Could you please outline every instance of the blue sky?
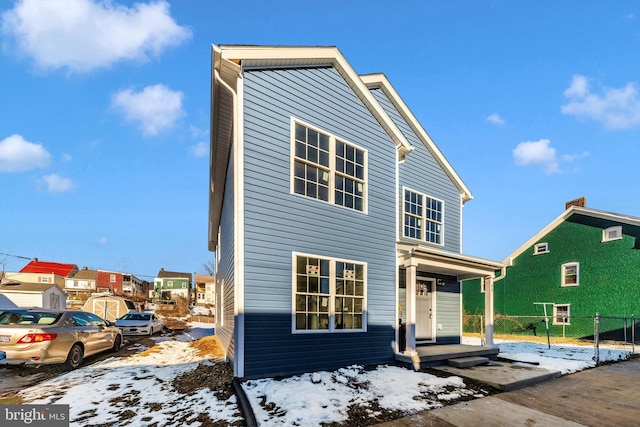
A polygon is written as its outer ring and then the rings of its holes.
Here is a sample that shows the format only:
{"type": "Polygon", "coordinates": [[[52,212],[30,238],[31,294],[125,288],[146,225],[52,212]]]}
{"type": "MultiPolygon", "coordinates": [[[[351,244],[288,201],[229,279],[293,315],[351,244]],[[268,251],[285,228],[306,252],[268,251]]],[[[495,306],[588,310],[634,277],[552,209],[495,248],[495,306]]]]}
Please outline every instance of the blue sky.
{"type": "Polygon", "coordinates": [[[463,253],[500,261],[563,212],[566,201],[585,196],[589,207],[640,217],[640,188],[637,175],[640,156],[640,4],[633,2],[570,1],[377,1],[269,2],[165,1],[28,0],[0,3],[0,249],[0,259],[8,271],[19,270],[27,261],[15,255],[109,270],[126,271],[148,280],[161,269],[203,273],[202,265],[214,256],[207,251],[208,159],[211,44],[336,45],[359,74],[384,72],[475,196],[464,208],[463,253]]]}

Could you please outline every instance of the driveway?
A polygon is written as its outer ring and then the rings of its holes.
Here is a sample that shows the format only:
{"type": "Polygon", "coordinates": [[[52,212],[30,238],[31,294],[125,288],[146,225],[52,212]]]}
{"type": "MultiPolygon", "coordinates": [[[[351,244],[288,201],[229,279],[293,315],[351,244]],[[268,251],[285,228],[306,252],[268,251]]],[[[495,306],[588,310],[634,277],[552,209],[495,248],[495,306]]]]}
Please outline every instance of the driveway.
{"type": "Polygon", "coordinates": [[[622,427],[639,425],[640,415],[640,358],[634,359],[586,370],[522,389],[445,407],[379,425],[383,427],[425,426],[440,427],[456,426],[460,427],[544,426],[567,426],[622,427]]]}

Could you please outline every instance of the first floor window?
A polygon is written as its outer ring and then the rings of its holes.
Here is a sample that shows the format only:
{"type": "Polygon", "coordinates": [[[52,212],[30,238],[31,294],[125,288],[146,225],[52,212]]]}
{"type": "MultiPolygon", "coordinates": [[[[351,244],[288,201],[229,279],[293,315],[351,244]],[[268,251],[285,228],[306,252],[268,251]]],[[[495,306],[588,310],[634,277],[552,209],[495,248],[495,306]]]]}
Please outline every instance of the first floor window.
{"type": "Polygon", "coordinates": [[[570,306],[567,304],[558,305],[554,305],[554,311],[553,324],[558,325],[566,325],[570,324],[570,306]]]}
{"type": "Polygon", "coordinates": [[[295,254],[294,259],[294,318],[293,331],[320,331],[355,330],[361,331],[365,329],[365,300],[366,278],[366,264],[362,263],[307,255],[295,254]]]}
{"type": "Polygon", "coordinates": [[[403,216],[403,236],[438,244],[442,244],[442,233],[444,217],[443,214],[444,202],[442,201],[408,189],[404,189],[403,216]]]}
{"type": "Polygon", "coordinates": [[[567,263],[562,265],[562,281],[561,286],[575,286],[579,285],[579,263],[567,263]]]}

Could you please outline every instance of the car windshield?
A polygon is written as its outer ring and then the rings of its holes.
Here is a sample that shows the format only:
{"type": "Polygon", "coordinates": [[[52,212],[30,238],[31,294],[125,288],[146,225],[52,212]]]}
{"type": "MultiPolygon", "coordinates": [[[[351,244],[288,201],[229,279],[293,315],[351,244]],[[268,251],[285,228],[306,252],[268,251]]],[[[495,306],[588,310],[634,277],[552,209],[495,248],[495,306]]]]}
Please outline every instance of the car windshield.
{"type": "Polygon", "coordinates": [[[35,324],[44,325],[49,325],[54,323],[61,317],[62,313],[56,312],[21,311],[7,311],[0,314],[0,325],[13,325],[17,324],[24,325],[31,325],[35,324]]]}
{"type": "Polygon", "coordinates": [[[151,316],[150,314],[140,313],[129,313],[120,318],[123,320],[150,320],[151,316]]]}

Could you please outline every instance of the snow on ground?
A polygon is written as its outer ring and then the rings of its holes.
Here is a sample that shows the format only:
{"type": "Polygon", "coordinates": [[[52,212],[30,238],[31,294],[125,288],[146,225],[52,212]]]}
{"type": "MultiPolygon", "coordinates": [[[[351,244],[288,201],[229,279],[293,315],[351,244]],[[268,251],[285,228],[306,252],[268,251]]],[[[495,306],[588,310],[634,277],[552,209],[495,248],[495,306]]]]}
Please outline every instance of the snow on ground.
{"type": "MultiPolygon", "coordinates": [[[[153,350],[137,345],[140,353],[124,357],[112,357],[67,373],[19,392],[25,403],[44,404],[66,404],[70,406],[71,426],[83,426],[109,424],[116,425],[199,426],[198,415],[204,413],[212,420],[230,424],[242,419],[234,396],[225,401],[218,400],[214,392],[205,387],[192,395],[179,394],[172,386],[172,380],[181,374],[194,370],[201,364],[211,363],[189,346],[189,342],[214,333],[210,324],[193,322],[183,333],[172,337],[156,337],[153,350]]],[[[359,365],[337,370],[314,372],[281,379],[247,380],[242,384],[260,425],[290,426],[299,425],[311,426],[332,422],[339,423],[347,419],[349,408],[354,405],[361,406],[369,416],[375,416],[377,410],[384,409],[408,414],[436,408],[463,398],[478,398],[488,394],[483,389],[469,389],[460,377],[454,376],[443,378],[394,366],[381,366],[366,370],[359,365]]],[[[550,349],[541,344],[499,342],[502,357],[529,363],[538,363],[540,367],[569,373],[595,366],[589,355],[593,353],[593,347],[554,346],[550,349]]],[[[629,350],[612,348],[600,351],[600,361],[622,360],[629,357],[629,350]]],[[[462,343],[479,345],[479,341],[465,338],[462,343]]]]}
{"type": "MultiPolygon", "coordinates": [[[[439,378],[429,374],[391,366],[380,366],[375,370],[364,371],[359,365],[331,372],[318,372],[296,376],[280,380],[270,379],[247,381],[243,385],[259,423],[280,426],[315,425],[334,422],[338,423],[347,419],[347,410],[350,405],[357,404],[366,406],[376,400],[381,408],[402,411],[408,414],[440,407],[446,401],[451,402],[467,396],[484,397],[482,390],[468,390],[460,377],[439,378]],[[265,406],[271,408],[267,412],[265,406]]],[[[550,350],[544,345],[523,342],[513,343],[498,343],[501,350],[499,356],[522,362],[534,363],[540,367],[565,374],[580,371],[596,365],[592,360],[586,361],[594,351],[593,347],[563,346],[552,346],[550,350]],[[519,353],[512,352],[517,347],[519,353]]],[[[631,353],[627,350],[600,348],[600,362],[628,359],[631,353]]],[[[480,340],[463,338],[463,344],[480,345],[480,340]]],[[[375,407],[368,407],[369,414],[375,414],[375,407]]]]}
{"type": "Polygon", "coordinates": [[[234,395],[226,401],[219,401],[213,392],[206,387],[189,396],[178,393],[172,386],[172,380],[181,374],[193,370],[201,363],[207,363],[189,344],[192,340],[214,333],[209,324],[202,327],[197,323],[176,338],[154,337],[155,346],[147,351],[125,357],[112,357],[67,373],[19,392],[25,403],[40,404],[68,404],[70,408],[70,418],[72,426],[99,425],[104,424],[140,426],[149,425],[167,426],[200,425],[196,418],[203,412],[212,419],[233,422],[241,419],[234,395]]]}

